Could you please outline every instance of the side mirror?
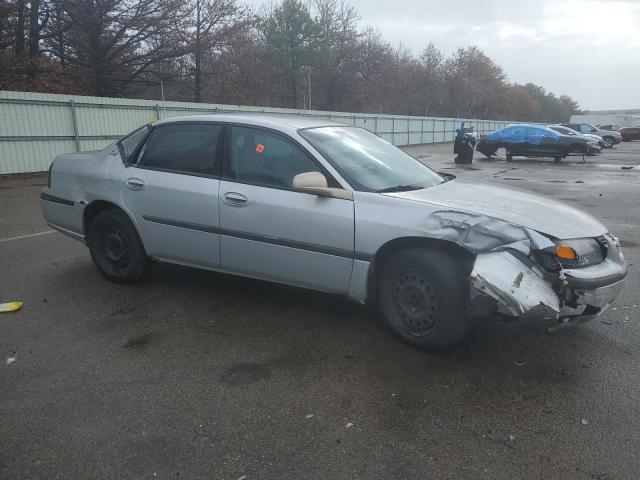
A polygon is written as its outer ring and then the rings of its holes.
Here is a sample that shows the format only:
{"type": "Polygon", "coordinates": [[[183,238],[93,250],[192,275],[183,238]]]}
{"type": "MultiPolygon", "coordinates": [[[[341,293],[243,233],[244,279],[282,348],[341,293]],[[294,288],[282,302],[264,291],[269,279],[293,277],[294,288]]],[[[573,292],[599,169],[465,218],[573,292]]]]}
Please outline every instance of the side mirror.
{"type": "Polygon", "coordinates": [[[293,190],[300,192],[318,195],[319,196],[344,199],[349,200],[353,200],[353,194],[351,191],[337,188],[332,188],[328,187],[327,179],[321,172],[314,171],[310,172],[307,172],[296,175],[293,180],[293,190]]]}
{"type": "Polygon", "coordinates": [[[456,177],[456,175],[450,173],[444,172],[436,172],[440,175],[447,181],[450,181],[455,179],[456,177]]]}

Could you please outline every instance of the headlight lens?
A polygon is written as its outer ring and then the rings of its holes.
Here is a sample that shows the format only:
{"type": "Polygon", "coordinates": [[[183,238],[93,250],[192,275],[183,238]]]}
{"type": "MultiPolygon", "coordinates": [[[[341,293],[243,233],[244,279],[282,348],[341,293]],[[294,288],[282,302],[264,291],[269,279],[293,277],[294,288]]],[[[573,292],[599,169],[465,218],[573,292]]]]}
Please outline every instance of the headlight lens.
{"type": "Polygon", "coordinates": [[[603,261],[605,256],[604,244],[595,238],[584,238],[580,239],[574,239],[557,241],[555,251],[556,255],[560,264],[564,268],[579,268],[586,267],[597,264],[603,261]]]}

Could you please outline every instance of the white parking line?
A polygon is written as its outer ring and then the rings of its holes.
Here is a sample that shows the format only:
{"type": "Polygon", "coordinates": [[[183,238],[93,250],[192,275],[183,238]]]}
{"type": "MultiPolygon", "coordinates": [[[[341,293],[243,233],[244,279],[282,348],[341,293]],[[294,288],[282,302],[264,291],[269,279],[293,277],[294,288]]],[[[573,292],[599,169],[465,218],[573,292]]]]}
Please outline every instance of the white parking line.
{"type": "Polygon", "coordinates": [[[14,237],[0,239],[0,243],[7,242],[15,240],[19,240],[34,237],[35,237],[49,234],[57,232],[54,230],[49,230],[45,231],[32,234],[25,235],[14,237]]]}

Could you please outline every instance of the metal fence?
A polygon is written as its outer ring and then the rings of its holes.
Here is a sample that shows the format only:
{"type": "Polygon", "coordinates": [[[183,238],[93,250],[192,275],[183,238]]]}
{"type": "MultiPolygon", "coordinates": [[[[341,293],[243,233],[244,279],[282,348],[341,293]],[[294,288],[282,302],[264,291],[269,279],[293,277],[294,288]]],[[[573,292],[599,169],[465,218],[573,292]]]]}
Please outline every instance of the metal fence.
{"type": "MultiPolygon", "coordinates": [[[[55,156],[62,153],[95,150],[102,148],[143,124],[160,119],[177,116],[243,111],[306,115],[364,127],[397,145],[411,145],[452,141],[461,119],[318,111],[262,107],[123,99],[24,92],[0,91],[0,174],[22,173],[46,171],[55,156]]],[[[504,126],[510,122],[466,119],[466,126],[472,126],[481,134],[504,126]]]]}

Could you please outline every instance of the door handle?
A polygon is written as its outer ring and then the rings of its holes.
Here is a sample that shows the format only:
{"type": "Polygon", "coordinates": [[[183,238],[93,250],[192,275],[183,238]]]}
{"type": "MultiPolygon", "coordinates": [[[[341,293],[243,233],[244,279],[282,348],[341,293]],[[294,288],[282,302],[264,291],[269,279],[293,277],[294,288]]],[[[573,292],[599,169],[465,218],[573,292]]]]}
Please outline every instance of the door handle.
{"type": "Polygon", "coordinates": [[[145,185],[145,184],[144,180],[137,178],[133,177],[126,179],[126,184],[129,189],[134,190],[139,190],[144,189],[145,185]]]}
{"type": "Polygon", "coordinates": [[[224,203],[233,206],[245,206],[248,202],[248,198],[244,195],[239,193],[233,192],[228,192],[224,194],[224,203]]]}

